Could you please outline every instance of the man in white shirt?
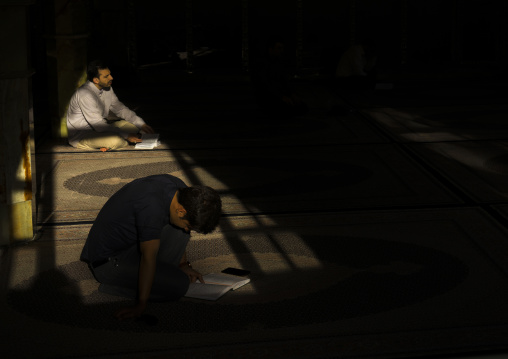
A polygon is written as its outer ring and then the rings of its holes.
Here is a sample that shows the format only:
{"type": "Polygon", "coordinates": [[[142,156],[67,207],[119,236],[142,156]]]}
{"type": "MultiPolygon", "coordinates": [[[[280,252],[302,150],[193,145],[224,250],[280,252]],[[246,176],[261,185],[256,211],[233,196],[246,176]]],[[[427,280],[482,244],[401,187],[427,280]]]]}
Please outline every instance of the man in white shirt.
{"type": "Polygon", "coordinates": [[[72,97],[68,108],[67,115],[68,143],[74,147],[81,149],[99,149],[103,151],[125,147],[132,143],[142,142],[139,135],[141,131],[148,133],[154,133],[153,129],[131,110],[118,100],[111,86],[113,78],[108,67],[100,61],[96,60],[88,64],[87,73],[88,81],[76,90],[72,97]],[[110,111],[121,119],[112,121],[107,121],[110,111]]]}

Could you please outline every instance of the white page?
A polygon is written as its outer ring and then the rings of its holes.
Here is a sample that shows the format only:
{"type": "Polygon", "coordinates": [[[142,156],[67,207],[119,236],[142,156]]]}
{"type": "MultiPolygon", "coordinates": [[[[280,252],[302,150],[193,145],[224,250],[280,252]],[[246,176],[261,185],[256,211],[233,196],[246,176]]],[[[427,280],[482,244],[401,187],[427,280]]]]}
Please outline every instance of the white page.
{"type": "Polygon", "coordinates": [[[158,146],[160,144],[159,140],[158,142],[159,134],[151,134],[143,133],[141,137],[142,141],[143,142],[137,143],[136,142],[135,148],[138,149],[152,149],[158,146]]]}
{"type": "Polygon", "coordinates": [[[207,283],[216,284],[229,285],[233,286],[233,290],[237,289],[241,287],[250,282],[250,278],[242,278],[235,276],[227,274],[219,273],[211,273],[203,276],[203,280],[207,283]]]}
{"type": "Polygon", "coordinates": [[[159,136],[159,134],[152,134],[144,133],[141,135],[141,139],[144,141],[153,142],[158,140],[159,136]]]}
{"type": "Polygon", "coordinates": [[[209,300],[215,300],[222,296],[223,294],[232,289],[232,287],[224,285],[216,284],[204,284],[198,282],[194,283],[191,283],[187,292],[185,295],[187,297],[209,300]]]}
{"type": "Polygon", "coordinates": [[[251,280],[248,278],[242,278],[226,274],[212,273],[203,276],[205,283],[211,283],[216,284],[229,285],[234,286],[234,290],[235,289],[248,283],[251,280]]]}

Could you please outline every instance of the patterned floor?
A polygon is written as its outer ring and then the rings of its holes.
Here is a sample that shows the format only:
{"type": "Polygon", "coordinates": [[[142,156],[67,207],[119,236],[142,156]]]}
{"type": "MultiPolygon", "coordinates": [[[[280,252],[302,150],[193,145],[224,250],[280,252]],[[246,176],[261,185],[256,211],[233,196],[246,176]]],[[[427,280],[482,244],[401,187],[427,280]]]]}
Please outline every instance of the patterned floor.
{"type": "Polygon", "coordinates": [[[37,150],[37,176],[39,180],[38,220],[43,229],[38,242],[13,250],[7,262],[3,312],[15,325],[15,330],[3,334],[11,343],[13,358],[44,352],[47,357],[94,356],[131,352],[155,357],[239,357],[322,358],[327,357],[388,358],[508,350],[508,280],[508,168],[508,125],[504,122],[508,109],[494,86],[428,88],[428,84],[391,91],[339,94],[319,83],[299,82],[296,87],[311,109],[304,117],[273,123],[256,107],[246,82],[219,81],[202,84],[195,82],[146,86],[140,95],[134,88],[116,90],[120,98],[160,131],[163,144],[152,152],[130,149],[105,153],[76,151],[62,143],[44,143],[37,150]],[[205,183],[219,190],[224,200],[224,213],[219,230],[210,236],[195,236],[189,246],[189,257],[204,274],[231,265],[252,270],[252,283],[214,303],[186,300],[171,305],[156,303],[149,310],[160,320],[156,327],[137,322],[117,323],[108,314],[123,301],[97,292],[97,283],[77,257],[95,216],[110,195],[130,180],[155,173],[171,173],[191,184],[205,183]],[[349,109],[341,115],[329,113],[335,105],[349,109]],[[75,339],[85,335],[96,343],[94,347],[75,339]]]}
{"type": "MultiPolygon", "coordinates": [[[[209,236],[197,236],[190,242],[189,253],[195,267],[204,273],[217,271],[228,265],[251,269],[251,284],[227,295],[216,303],[185,299],[176,303],[153,303],[148,311],[160,320],[155,327],[132,322],[119,323],[109,316],[116,306],[127,304],[122,300],[97,292],[97,284],[83,262],[77,261],[75,254],[81,247],[83,241],[53,248],[21,248],[12,255],[12,283],[7,298],[7,318],[22,324],[24,315],[55,328],[55,332],[42,335],[49,345],[62,341],[61,332],[85,334],[98,346],[86,349],[83,342],[77,344],[82,351],[92,355],[114,353],[122,350],[125,344],[118,336],[122,333],[137,333],[139,343],[149,342],[159,349],[180,349],[186,347],[190,336],[194,336],[194,345],[207,345],[209,332],[224,338],[218,343],[227,347],[244,341],[261,343],[305,339],[302,349],[313,339],[324,338],[334,347],[352,335],[363,341],[370,336],[376,338],[374,347],[341,349],[343,354],[369,356],[380,351],[418,353],[444,350],[435,339],[446,340],[447,348],[459,349],[469,345],[486,346],[504,342],[508,332],[503,325],[508,319],[505,302],[508,295],[506,230],[494,225],[487,214],[478,209],[466,208],[457,210],[375,211],[356,213],[228,218],[221,231],[209,236]],[[51,255],[58,265],[40,264],[37,275],[33,275],[33,264],[51,255]],[[168,343],[168,334],[174,340],[168,343]]],[[[69,347],[61,345],[51,351],[56,357],[68,353],[69,347]]],[[[329,347],[324,347],[314,353],[318,357],[330,356],[329,347]]],[[[23,352],[27,356],[38,347],[27,347],[23,352]]],[[[141,347],[131,344],[133,351],[141,347]]]]}

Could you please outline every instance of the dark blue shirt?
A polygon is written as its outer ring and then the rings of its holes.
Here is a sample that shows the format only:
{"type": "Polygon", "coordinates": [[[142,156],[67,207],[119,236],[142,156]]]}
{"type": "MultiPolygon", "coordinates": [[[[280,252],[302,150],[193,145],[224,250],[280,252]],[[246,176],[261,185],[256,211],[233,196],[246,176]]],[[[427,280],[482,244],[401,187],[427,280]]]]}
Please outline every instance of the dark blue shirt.
{"type": "Polygon", "coordinates": [[[134,180],[123,187],[112,196],[105,204],[99,213],[90,231],[81,255],[81,260],[91,263],[110,257],[140,242],[156,239],[160,239],[160,234],[163,227],[169,223],[170,204],[178,189],[187,187],[183,181],[176,177],[169,175],[155,175],[134,180]]]}

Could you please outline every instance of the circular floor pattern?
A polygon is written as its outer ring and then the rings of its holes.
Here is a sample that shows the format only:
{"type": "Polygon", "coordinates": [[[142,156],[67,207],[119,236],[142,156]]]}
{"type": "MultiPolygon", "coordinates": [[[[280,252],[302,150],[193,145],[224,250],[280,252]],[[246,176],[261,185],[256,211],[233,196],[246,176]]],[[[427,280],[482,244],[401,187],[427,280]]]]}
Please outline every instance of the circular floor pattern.
{"type": "Polygon", "coordinates": [[[332,167],[329,162],[316,160],[306,162],[299,159],[284,159],[281,167],[281,160],[274,158],[252,158],[247,160],[242,158],[237,159],[207,160],[200,162],[198,166],[191,166],[181,165],[175,161],[169,161],[122,166],[101,170],[87,172],[68,179],[64,182],[64,187],[68,189],[82,194],[107,197],[112,195],[127,183],[137,178],[157,174],[171,174],[182,177],[187,171],[200,172],[206,177],[204,183],[218,189],[220,193],[229,192],[240,198],[294,195],[335,189],[360,183],[372,177],[374,171],[361,166],[344,163],[335,163],[332,167]]]}
{"type": "Polygon", "coordinates": [[[40,320],[73,326],[115,330],[162,332],[192,332],[237,331],[255,326],[261,328],[278,328],[330,322],[403,308],[447,292],[465,280],[469,267],[454,256],[431,248],[401,242],[364,238],[338,238],[334,236],[309,236],[296,246],[291,238],[279,240],[278,247],[287,249],[284,254],[277,252],[255,236],[241,243],[251,250],[247,253],[233,253],[231,249],[238,246],[233,241],[191,241],[189,250],[197,267],[207,268],[215,271],[228,266],[239,266],[251,270],[252,283],[236,291],[228,293],[216,303],[187,299],[166,303],[151,303],[148,312],[159,319],[159,325],[149,326],[132,321],[118,322],[112,318],[112,313],[128,301],[100,293],[96,290],[98,286],[84,263],[72,262],[15,285],[7,294],[11,308],[40,320]]]}

